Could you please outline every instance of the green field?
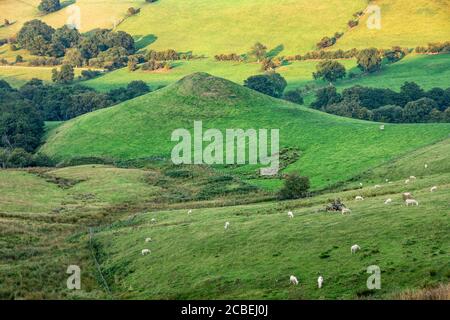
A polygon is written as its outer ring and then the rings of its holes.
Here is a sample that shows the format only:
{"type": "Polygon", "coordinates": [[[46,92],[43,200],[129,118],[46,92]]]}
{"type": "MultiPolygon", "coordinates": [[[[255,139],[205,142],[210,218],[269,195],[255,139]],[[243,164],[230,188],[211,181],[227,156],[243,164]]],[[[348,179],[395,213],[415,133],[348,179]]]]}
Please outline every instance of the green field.
{"type": "MultiPolygon", "coordinates": [[[[300,159],[286,169],[287,172],[296,171],[310,177],[315,189],[327,187],[353,176],[402,154],[446,137],[450,132],[450,126],[446,124],[434,124],[388,125],[385,131],[379,130],[379,124],[334,116],[272,98],[237,85],[226,80],[200,73],[189,76],[170,86],[116,106],[88,114],[67,122],[50,133],[45,145],[41,148],[41,152],[60,160],[76,157],[86,157],[93,156],[120,159],[134,159],[152,156],[170,157],[170,153],[175,144],[170,141],[172,131],[178,128],[193,128],[193,120],[202,120],[204,128],[218,128],[222,130],[229,128],[263,128],[270,129],[275,128],[280,130],[280,148],[289,147],[298,148],[302,153],[300,159]]],[[[242,175],[251,174],[256,170],[253,166],[236,168],[234,172],[242,175]]],[[[269,187],[274,184],[268,180],[256,181],[258,185],[265,184],[269,187]]]]}

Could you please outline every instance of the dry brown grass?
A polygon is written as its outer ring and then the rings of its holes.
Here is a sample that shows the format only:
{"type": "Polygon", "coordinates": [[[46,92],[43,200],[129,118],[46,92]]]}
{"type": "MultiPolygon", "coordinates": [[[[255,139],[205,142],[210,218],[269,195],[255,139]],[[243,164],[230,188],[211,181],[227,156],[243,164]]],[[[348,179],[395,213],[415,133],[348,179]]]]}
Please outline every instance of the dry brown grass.
{"type": "Polygon", "coordinates": [[[399,294],[396,298],[400,300],[450,300],[450,284],[440,284],[439,286],[431,288],[426,288],[418,290],[408,290],[403,292],[399,294]]]}

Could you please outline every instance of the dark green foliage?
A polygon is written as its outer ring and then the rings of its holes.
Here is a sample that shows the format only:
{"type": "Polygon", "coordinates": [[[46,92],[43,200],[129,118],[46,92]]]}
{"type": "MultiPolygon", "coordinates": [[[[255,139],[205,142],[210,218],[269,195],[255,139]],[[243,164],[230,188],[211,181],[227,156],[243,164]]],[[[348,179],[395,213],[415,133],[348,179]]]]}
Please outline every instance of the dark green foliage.
{"type": "Polygon", "coordinates": [[[215,60],[220,61],[233,61],[240,62],[244,61],[244,57],[235,53],[232,53],[228,54],[223,54],[215,55],[215,60]]]}
{"type": "Polygon", "coordinates": [[[386,105],[379,108],[372,110],[373,114],[373,120],[375,121],[382,122],[397,123],[401,123],[403,120],[403,110],[400,106],[392,105],[386,105]]]}
{"type": "Polygon", "coordinates": [[[286,81],[280,74],[276,73],[268,73],[268,74],[253,76],[249,77],[248,79],[244,81],[244,86],[254,90],[268,95],[273,97],[280,98],[282,95],[287,85],[286,81]]]}
{"type": "Polygon", "coordinates": [[[400,92],[406,102],[410,101],[414,101],[424,97],[425,94],[423,89],[417,84],[414,82],[405,82],[402,86],[400,92]]]}
{"type": "Polygon", "coordinates": [[[99,53],[97,57],[89,60],[89,65],[95,67],[103,68],[111,70],[123,67],[127,64],[128,60],[128,54],[127,50],[122,47],[113,47],[99,53]]]}
{"type": "Polygon", "coordinates": [[[250,56],[252,56],[259,62],[266,57],[267,51],[267,47],[259,42],[257,42],[251,49],[249,53],[250,56]]]}
{"type": "Polygon", "coordinates": [[[171,61],[180,60],[181,58],[179,53],[173,49],[169,49],[164,51],[159,51],[151,50],[146,54],[145,59],[147,61],[171,61]]]}
{"type": "Polygon", "coordinates": [[[397,46],[395,47],[394,47],[390,50],[385,50],[384,52],[384,56],[390,63],[394,63],[400,60],[407,54],[407,50],[405,50],[397,46]]]}
{"type": "Polygon", "coordinates": [[[129,85],[125,88],[120,88],[111,90],[109,94],[109,98],[115,103],[116,103],[132,99],[139,96],[147,93],[151,91],[150,87],[144,82],[139,80],[140,81],[134,81],[128,84],[129,85]]]}
{"type": "Polygon", "coordinates": [[[379,51],[375,48],[371,48],[367,49],[364,49],[358,52],[357,59],[358,67],[365,72],[370,72],[368,73],[374,72],[380,69],[382,60],[379,51]]]}
{"type": "Polygon", "coordinates": [[[48,13],[54,12],[60,9],[61,7],[60,1],[58,0],[41,0],[41,2],[38,7],[38,10],[43,12],[48,13]]]}
{"type": "Polygon", "coordinates": [[[67,107],[65,111],[65,118],[70,119],[86,113],[107,107],[112,104],[107,94],[94,92],[95,91],[88,91],[76,94],[71,96],[71,103],[67,107]]]}
{"type": "Polygon", "coordinates": [[[295,173],[289,174],[285,177],[283,188],[279,192],[278,197],[281,199],[294,199],[303,198],[308,195],[308,191],[310,187],[310,182],[308,177],[302,177],[295,173]]]}
{"type": "Polygon", "coordinates": [[[319,41],[316,45],[318,49],[322,49],[333,46],[336,42],[337,41],[336,37],[323,37],[320,42],[319,41]]]}
{"type": "Polygon", "coordinates": [[[101,73],[101,72],[97,70],[93,70],[89,69],[87,70],[83,70],[81,73],[81,77],[83,80],[87,80],[92,79],[100,75],[101,73]]]}
{"type": "Polygon", "coordinates": [[[310,105],[314,108],[317,109],[321,109],[326,106],[332,104],[337,103],[341,101],[341,95],[337,92],[336,87],[332,86],[327,86],[327,87],[317,90],[316,95],[316,100],[310,105]]]}
{"type": "Polygon", "coordinates": [[[25,23],[19,32],[17,36],[17,41],[20,46],[25,49],[29,50],[31,54],[38,55],[50,55],[52,52],[52,44],[51,46],[52,37],[55,31],[54,29],[43,22],[39,20],[35,19],[25,23]]]}
{"type": "Polygon", "coordinates": [[[296,90],[291,90],[284,93],[283,95],[283,99],[300,105],[303,105],[304,102],[301,91],[300,89],[294,89],[296,90]]]}
{"type": "Polygon", "coordinates": [[[429,115],[433,109],[437,107],[437,105],[435,101],[428,98],[422,98],[415,101],[408,102],[403,110],[403,116],[404,122],[414,123],[423,122],[427,122],[429,119],[429,115]]]}
{"type": "Polygon", "coordinates": [[[28,151],[32,151],[40,144],[41,138],[44,132],[44,123],[41,116],[32,103],[26,100],[16,90],[8,89],[5,85],[0,91],[0,147],[7,148],[22,148],[28,151]]]}
{"type": "Polygon", "coordinates": [[[149,60],[149,61],[143,64],[141,68],[145,71],[153,71],[165,69],[168,70],[171,68],[170,64],[166,62],[153,60],[149,60]]]}
{"type": "Polygon", "coordinates": [[[316,79],[323,79],[329,82],[335,82],[336,80],[344,78],[346,75],[346,70],[344,66],[340,63],[336,61],[332,60],[327,60],[321,62],[316,66],[317,72],[313,73],[313,77],[316,79]]]}
{"type": "Polygon", "coordinates": [[[24,60],[22,56],[21,55],[17,55],[15,61],[15,63],[22,63],[24,60]]]}
{"type": "Polygon", "coordinates": [[[59,72],[56,68],[52,70],[52,81],[59,84],[67,84],[71,83],[74,79],[74,70],[72,66],[70,65],[64,64],[66,65],[62,65],[61,69],[59,72]]]}

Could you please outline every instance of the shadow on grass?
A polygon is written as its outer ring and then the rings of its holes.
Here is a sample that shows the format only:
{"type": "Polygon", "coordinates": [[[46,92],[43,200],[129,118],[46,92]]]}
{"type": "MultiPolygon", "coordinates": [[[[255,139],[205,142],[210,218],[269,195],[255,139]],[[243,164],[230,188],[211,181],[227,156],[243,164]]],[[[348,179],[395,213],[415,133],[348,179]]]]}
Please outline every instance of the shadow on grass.
{"type": "Polygon", "coordinates": [[[150,34],[145,36],[139,35],[134,37],[136,49],[140,50],[150,45],[156,41],[158,37],[152,34],[150,34]]]}
{"type": "Polygon", "coordinates": [[[284,45],[282,44],[280,44],[268,52],[267,55],[268,58],[273,58],[280,54],[284,49],[284,45]]]}

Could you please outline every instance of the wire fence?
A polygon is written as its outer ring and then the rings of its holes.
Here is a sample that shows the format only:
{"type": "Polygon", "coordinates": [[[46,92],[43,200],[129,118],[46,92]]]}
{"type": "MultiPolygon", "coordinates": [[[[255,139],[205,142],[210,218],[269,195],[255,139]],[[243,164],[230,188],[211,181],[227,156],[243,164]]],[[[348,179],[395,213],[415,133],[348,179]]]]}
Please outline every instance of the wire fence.
{"type": "Polygon", "coordinates": [[[112,293],[102,272],[101,269],[100,265],[96,256],[93,244],[93,240],[94,234],[92,226],[91,228],[90,226],[88,230],[89,236],[89,245],[93,259],[95,263],[97,270],[103,283],[103,286],[105,290],[110,297],[112,297],[112,293]]]}

